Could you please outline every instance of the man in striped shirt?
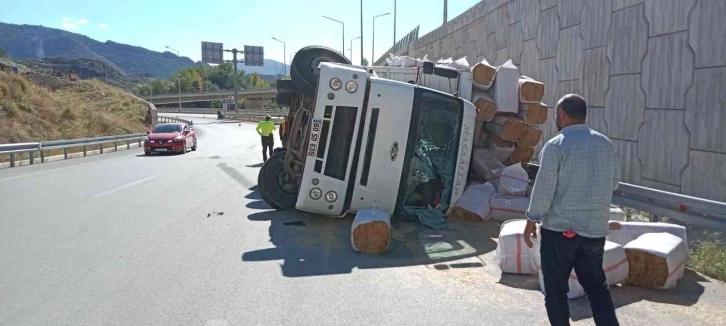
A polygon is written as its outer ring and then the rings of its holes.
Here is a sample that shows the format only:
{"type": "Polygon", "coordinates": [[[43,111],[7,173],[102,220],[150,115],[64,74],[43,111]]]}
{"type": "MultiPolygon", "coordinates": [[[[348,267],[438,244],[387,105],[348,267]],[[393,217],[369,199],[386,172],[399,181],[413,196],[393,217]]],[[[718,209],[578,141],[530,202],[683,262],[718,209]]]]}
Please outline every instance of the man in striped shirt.
{"type": "Polygon", "coordinates": [[[556,107],[556,126],[560,132],[543,146],[540,155],[540,167],[536,177],[527,214],[528,220],[524,236],[527,246],[532,247],[531,237],[536,237],[536,223],[541,223],[540,256],[545,289],[545,305],[551,325],[569,325],[569,310],[567,298],[569,276],[573,268],[588,297],[596,325],[619,325],[602,266],[605,240],[608,231],[609,210],[613,191],[619,185],[619,175],[617,155],[611,140],[586,126],[587,104],[580,95],[568,94],[559,100],[556,107]]]}

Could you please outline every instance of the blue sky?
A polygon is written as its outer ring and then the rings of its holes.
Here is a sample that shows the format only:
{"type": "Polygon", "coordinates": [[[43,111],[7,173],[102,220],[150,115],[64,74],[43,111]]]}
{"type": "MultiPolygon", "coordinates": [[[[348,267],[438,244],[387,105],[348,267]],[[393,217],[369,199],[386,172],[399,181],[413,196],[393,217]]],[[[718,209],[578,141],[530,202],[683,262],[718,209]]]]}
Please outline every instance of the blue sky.
{"type": "MultiPolygon", "coordinates": [[[[283,62],[283,45],[273,40],[273,36],[287,43],[287,61],[293,52],[307,45],[324,45],[340,51],[342,45],[341,24],[322,18],[323,15],[345,22],[345,55],[349,55],[350,39],[360,35],[360,0],[342,0],[325,2],[308,0],[136,0],[114,1],[61,0],[3,0],[0,12],[0,21],[8,23],[40,25],[67,30],[85,35],[100,41],[112,40],[117,42],[140,46],[157,51],[165,51],[165,45],[177,49],[182,56],[187,56],[196,61],[201,59],[200,41],[222,42],[226,48],[252,45],[265,47],[265,57],[283,62]]],[[[443,18],[443,0],[397,0],[397,35],[399,39],[419,24],[421,37],[441,25],[443,18]]],[[[393,0],[363,0],[364,46],[364,57],[371,59],[372,16],[388,12],[392,14],[376,19],[375,55],[379,58],[393,43],[393,0]]],[[[448,18],[452,19],[480,1],[474,0],[448,0],[448,18]]],[[[357,63],[360,57],[360,40],[355,40],[353,46],[353,60],[357,63]]]]}

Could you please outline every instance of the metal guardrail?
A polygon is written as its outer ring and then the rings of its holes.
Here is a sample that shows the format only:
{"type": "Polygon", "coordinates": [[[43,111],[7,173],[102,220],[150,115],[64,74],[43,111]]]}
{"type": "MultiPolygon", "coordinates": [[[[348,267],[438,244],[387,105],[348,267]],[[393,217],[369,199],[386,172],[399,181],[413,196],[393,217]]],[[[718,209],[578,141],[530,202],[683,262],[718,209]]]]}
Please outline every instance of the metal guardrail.
{"type": "MultiPolygon", "coordinates": [[[[21,153],[29,153],[30,165],[35,164],[35,154],[40,153],[41,163],[45,163],[45,150],[63,149],[64,154],[64,159],[68,159],[69,152],[68,149],[75,147],[82,147],[83,157],[87,156],[88,146],[99,145],[99,150],[102,155],[104,151],[103,145],[109,143],[114,143],[114,151],[118,150],[119,143],[125,143],[128,150],[132,141],[137,142],[139,147],[142,147],[142,140],[148,135],[145,133],[133,133],[135,134],[118,135],[64,140],[48,141],[29,143],[0,144],[0,155],[10,155],[10,167],[16,167],[16,154],[21,153]]],[[[190,124],[192,122],[182,119],[159,116],[158,118],[159,122],[184,123],[190,124]]]]}
{"type": "Polygon", "coordinates": [[[726,231],[726,203],[649,188],[625,183],[620,183],[618,188],[613,193],[613,203],[653,214],[652,221],[657,221],[661,215],[670,218],[686,223],[702,227],[726,231]]]}

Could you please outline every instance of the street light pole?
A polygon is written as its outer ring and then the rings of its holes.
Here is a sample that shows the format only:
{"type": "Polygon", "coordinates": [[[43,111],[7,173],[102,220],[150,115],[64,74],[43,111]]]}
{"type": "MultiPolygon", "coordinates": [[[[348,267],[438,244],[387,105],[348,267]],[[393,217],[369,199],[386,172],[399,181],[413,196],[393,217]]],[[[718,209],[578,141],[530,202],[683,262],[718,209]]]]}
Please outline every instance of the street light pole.
{"type": "Polygon", "coordinates": [[[350,58],[352,64],[353,62],[352,51],[353,47],[352,49],[353,40],[362,38],[360,36],[358,37],[352,38],[350,41],[350,58]]]}
{"type": "Polygon", "coordinates": [[[393,36],[393,46],[395,46],[396,42],[396,25],[397,11],[397,7],[396,0],[394,0],[394,19],[393,36]]]}
{"type": "Polygon", "coordinates": [[[286,70],[286,46],[285,42],[282,41],[274,37],[271,38],[283,44],[283,67],[282,71],[283,73],[283,77],[287,75],[286,70]]]}
{"type": "Polygon", "coordinates": [[[363,0],[360,0],[360,23],[361,27],[360,30],[361,34],[360,45],[360,49],[361,65],[362,67],[363,57],[363,34],[364,36],[363,29],[363,0]]]}
{"type": "Polygon", "coordinates": [[[324,18],[340,23],[342,26],[342,42],[341,53],[344,57],[344,49],[345,51],[344,43],[344,39],[345,31],[344,24],[343,22],[326,16],[321,16],[324,18]]]}
{"type": "Polygon", "coordinates": [[[376,18],[388,15],[390,14],[390,12],[386,12],[388,13],[381,14],[373,17],[373,26],[372,43],[372,54],[370,64],[372,65],[375,61],[374,51],[375,43],[375,18],[376,18]]]}
{"type": "MultiPolygon", "coordinates": [[[[181,99],[180,82],[180,77],[178,80],[178,85],[179,103],[179,108],[181,112],[182,106],[181,99]]],[[[165,46],[166,48],[177,52],[177,56],[179,57],[179,51],[168,46],[165,46]]]]}

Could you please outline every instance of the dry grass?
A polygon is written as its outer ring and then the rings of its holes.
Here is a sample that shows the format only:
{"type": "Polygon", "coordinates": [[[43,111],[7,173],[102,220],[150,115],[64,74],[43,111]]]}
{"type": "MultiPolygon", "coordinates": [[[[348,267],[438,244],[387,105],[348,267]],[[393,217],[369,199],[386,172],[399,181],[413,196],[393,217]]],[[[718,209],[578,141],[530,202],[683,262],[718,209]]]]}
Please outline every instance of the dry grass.
{"type": "Polygon", "coordinates": [[[708,232],[691,247],[689,260],[687,266],[707,276],[726,282],[726,244],[720,239],[721,235],[716,232],[708,232]]]}
{"type": "Polygon", "coordinates": [[[79,138],[142,132],[147,129],[144,125],[144,117],[147,109],[145,103],[119,89],[108,86],[98,81],[83,81],[83,83],[70,83],[65,87],[53,91],[30,82],[21,76],[0,72],[0,143],[12,143],[79,138]]]}

